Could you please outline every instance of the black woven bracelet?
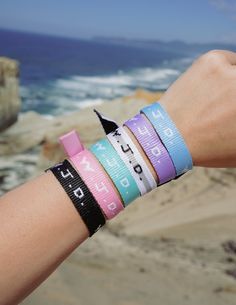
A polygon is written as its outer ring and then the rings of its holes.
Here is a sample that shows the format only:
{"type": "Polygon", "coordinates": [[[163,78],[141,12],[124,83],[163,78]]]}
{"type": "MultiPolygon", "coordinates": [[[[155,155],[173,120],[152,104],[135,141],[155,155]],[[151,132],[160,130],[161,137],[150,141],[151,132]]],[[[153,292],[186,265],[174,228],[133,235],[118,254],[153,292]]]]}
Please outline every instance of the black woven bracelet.
{"type": "Polygon", "coordinates": [[[104,216],[99,206],[91,192],[89,190],[87,186],[83,181],[78,173],[73,167],[68,160],[65,159],[62,163],[59,163],[45,170],[46,171],[51,170],[64,189],[68,196],[69,196],[75,207],[81,216],[89,231],[90,237],[104,225],[106,221],[104,216]]]}

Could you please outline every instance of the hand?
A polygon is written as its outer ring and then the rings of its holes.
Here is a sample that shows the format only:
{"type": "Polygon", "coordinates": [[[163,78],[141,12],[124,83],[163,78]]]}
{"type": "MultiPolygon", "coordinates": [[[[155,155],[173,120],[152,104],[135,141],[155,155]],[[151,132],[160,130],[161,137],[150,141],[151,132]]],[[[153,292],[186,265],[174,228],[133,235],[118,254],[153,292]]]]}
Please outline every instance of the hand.
{"type": "Polygon", "coordinates": [[[192,155],[193,161],[195,166],[216,167],[236,167],[236,53],[228,51],[213,50],[203,55],[198,59],[192,65],[166,92],[161,99],[161,103],[168,112],[183,136],[192,155]]]}

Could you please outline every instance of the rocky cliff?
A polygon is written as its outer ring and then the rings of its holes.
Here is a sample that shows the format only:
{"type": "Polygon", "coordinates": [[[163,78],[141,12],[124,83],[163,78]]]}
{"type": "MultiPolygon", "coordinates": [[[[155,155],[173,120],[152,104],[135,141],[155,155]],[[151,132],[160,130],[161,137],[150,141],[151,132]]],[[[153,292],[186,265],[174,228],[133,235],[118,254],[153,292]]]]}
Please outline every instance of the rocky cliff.
{"type": "Polygon", "coordinates": [[[13,124],[17,119],[18,113],[19,112],[21,103],[19,95],[19,87],[18,85],[19,81],[18,76],[19,78],[19,68],[17,62],[8,58],[0,57],[0,131],[4,130],[9,126],[13,124]]]}

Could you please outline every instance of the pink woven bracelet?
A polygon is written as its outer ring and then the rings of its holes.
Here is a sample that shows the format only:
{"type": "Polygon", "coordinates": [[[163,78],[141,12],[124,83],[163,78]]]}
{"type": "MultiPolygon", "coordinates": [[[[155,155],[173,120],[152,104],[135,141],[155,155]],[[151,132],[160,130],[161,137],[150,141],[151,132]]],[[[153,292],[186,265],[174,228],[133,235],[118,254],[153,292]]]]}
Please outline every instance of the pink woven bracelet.
{"type": "Polygon", "coordinates": [[[80,140],[79,136],[77,132],[74,130],[60,137],[60,141],[66,153],[69,157],[77,170],[97,201],[107,219],[111,219],[124,209],[122,202],[112,182],[107,175],[100,164],[90,151],[84,148],[84,147],[80,140]]]}

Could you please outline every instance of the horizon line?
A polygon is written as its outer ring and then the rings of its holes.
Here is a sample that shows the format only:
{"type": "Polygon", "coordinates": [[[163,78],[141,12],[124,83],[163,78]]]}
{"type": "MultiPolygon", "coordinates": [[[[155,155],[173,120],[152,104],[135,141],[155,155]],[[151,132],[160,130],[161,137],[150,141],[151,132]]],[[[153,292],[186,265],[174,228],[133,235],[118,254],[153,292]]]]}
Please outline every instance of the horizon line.
{"type": "Polygon", "coordinates": [[[168,43],[177,42],[184,43],[188,45],[199,44],[197,45],[218,44],[227,45],[231,45],[235,46],[236,44],[236,43],[225,42],[221,41],[215,42],[217,41],[205,42],[189,42],[185,40],[176,38],[176,39],[169,40],[165,40],[156,38],[133,38],[121,36],[110,36],[96,35],[85,37],[66,36],[64,35],[41,32],[35,31],[14,29],[10,28],[0,27],[0,31],[13,32],[32,35],[44,36],[49,37],[60,38],[72,40],[81,40],[90,41],[98,39],[111,40],[122,40],[128,42],[138,42],[157,42],[168,43]]]}

